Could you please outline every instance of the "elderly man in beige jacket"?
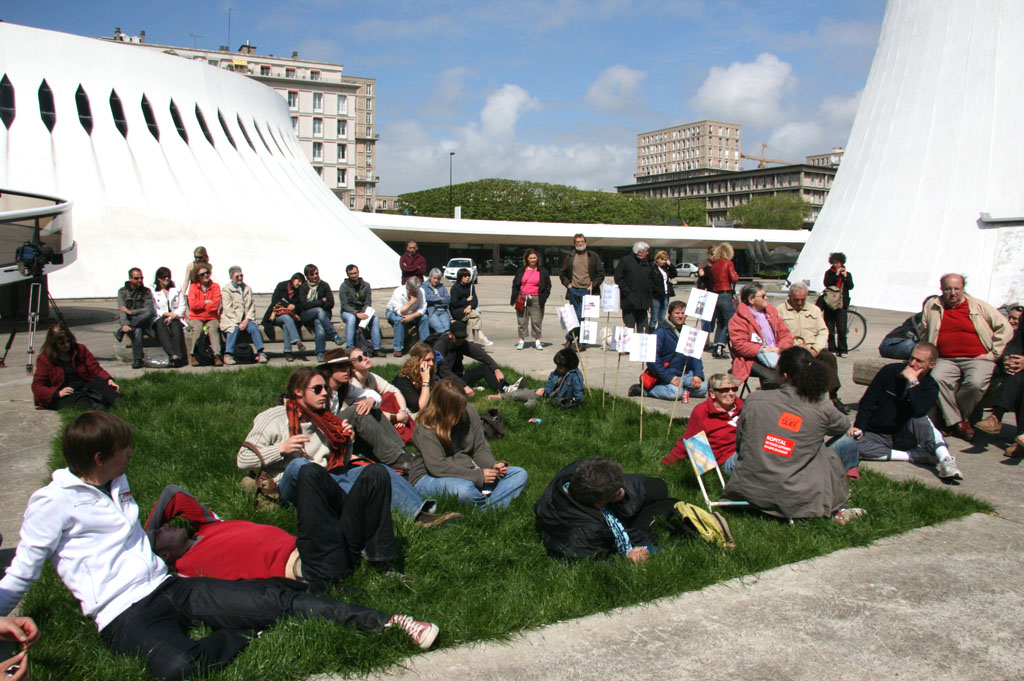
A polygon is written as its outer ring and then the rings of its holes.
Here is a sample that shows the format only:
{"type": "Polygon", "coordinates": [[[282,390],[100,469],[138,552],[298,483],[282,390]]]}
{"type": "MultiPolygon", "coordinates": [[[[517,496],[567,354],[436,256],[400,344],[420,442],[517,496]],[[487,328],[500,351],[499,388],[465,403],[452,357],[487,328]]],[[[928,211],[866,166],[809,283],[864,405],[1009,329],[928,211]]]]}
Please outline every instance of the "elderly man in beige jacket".
{"type": "Polygon", "coordinates": [[[849,409],[838,399],[838,390],[841,386],[838,374],[838,361],[836,355],[828,350],[828,331],[821,309],[814,305],[807,305],[808,286],[801,281],[790,285],[787,299],[778,309],[781,318],[793,335],[794,345],[804,347],[829,369],[829,396],[836,408],[843,414],[849,414],[849,409]]]}
{"type": "Polygon", "coordinates": [[[1012,335],[1012,330],[1007,320],[992,305],[966,294],[963,274],[951,273],[940,278],[941,295],[926,302],[923,311],[923,339],[938,346],[939,358],[931,374],[939,385],[938,412],[949,433],[971,442],[976,432],[968,420],[988,389],[996,365],[1012,335]]]}

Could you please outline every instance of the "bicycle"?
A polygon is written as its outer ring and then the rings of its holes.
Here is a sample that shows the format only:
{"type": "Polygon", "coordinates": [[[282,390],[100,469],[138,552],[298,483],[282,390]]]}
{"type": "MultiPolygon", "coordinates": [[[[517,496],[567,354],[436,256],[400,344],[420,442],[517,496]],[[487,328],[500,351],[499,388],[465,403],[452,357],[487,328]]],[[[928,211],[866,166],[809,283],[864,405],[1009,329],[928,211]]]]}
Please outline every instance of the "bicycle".
{"type": "Polygon", "coordinates": [[[867,322],[865,316],[851,306],[847,310],[847,339],[848,351],[852,352],[858,348],[865,340],[867,333],[867,322]]]}

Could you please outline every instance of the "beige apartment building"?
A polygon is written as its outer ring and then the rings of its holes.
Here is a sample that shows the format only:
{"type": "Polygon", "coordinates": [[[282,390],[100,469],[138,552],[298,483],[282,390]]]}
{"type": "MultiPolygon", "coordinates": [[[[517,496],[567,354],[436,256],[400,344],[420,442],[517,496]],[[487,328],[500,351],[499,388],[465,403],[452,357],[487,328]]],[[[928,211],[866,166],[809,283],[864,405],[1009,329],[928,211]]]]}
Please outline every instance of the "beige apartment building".
{"type": "Polygon", "coordinates": [[[137,37],[124,34],[117,27],[113,37],[102,39],[156,49],[191,60],[204,61],[211,66],[241,73],[263,83],[280,94],[291,112],[292,124],[303,152],[327,186],[352,210],[377,209],[376,190],[379,180],[376,171],[375,149],[380,136],[375,131],[375,79],[345,75],[343,65],[300,59],[296,51],[288,58],[256,54],[256,47],[246,42],[234,53],[226,45],[217,50],[146,44],[144,30],[137,37]]]}
{"type": "Polygon", "coordinates": [[[685,171],[718,170],[740,171],[742,126],[734,123],[705,120],[664,129],[637,134],[637,170],[635,176],[638,180],[645,177],[685,171]]]}
{"type": "Polygon", "coordinates": [[[837,168],[840,164],[846,147],[833,147],[830,153],[807,156],[806,163],[810,165],[825,167],[837,168]]]}

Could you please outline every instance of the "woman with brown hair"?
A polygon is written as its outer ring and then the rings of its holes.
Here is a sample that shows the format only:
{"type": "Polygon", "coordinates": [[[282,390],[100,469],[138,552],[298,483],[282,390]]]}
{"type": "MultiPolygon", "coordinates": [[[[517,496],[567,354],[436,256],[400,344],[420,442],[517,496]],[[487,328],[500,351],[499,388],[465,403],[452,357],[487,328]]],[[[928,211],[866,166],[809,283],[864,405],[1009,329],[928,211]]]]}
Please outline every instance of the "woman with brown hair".
{"type": "Polygon", "coordinates": [[[668,305],[675,293],[673,281],[678,275],[676,267],[671,263],[668,253],[661,249],[655,256],[651,269],[651,282],[652,294],[651,315],[648,323],[651,334],[658,327],[660,323],[666,320],[668,305]]]}
{"type": "Polygon", "coordinates": [[[715,248],[714,261],[711,267],[711,290],[718,294],[714,316],[708,329],[709,334],[717,322],[714,340],[713,357],[721,359],[727,357],[728,333],[728,324],[734,313],[734,286],[739,279],[738,274],[732,261],[734,254],[733,247],[728,242],[724,242],[715,248]]]}
{"type": "Polygon", "coordinates": [[[154,329],[162,347],[169,357],[170,367],[180,367],[186,365],[184,332],[187,303],[187,292],[176,287],[171,275],[171,271],[166,267],[159,267],[156,271],[152,290],[157,318],[154,324],[154,329]]]}
{"type": "Polygon", "coordinates": [[[436,360],[433,348],[422,342],[415,344],[411,349],[408,358],[394,381],[394,386],[399,389],[405,400],[407,408],[411,414],[416,414],[428,404],[432,387],[439,381],[436,372],[436,360]]]}
{"type": "Polygon", "coordinates": [[[484,436],[481,421],[474,407],[468,404],[462,388],[452,379],[442,379],[432,391],[427,406],[420,412],[412,442],[418,454],[414,459],[408,479],[422,496],[446,495],[455,497],[462,503],[485,509],[507,507],[522,491],[529,479],[525,470],[502,461],[496,461],[484,436]]]}
{"type": "Polygon", "coordinates": [[[185,272],[185,289],[187,290],[188,286],[198,280],[198,267],[203,264],[212,271],[212,267],[209,262],[208,254],[206,248],[202,246],[198,246],[194,251],[194,260],[187,265],[185,272]]]}
{"type": "Polygon", "coordinates": [[[121,397],[118,386],[107,371],[100,366],[93,355],[84,345],[78,344],[70,329],[62,324],[57,324],[50,327],[38,358],[32,384],[32,390],[36,406],[40,409],[59,409],[71,406],[104,410],[120,401],[121,397]]]}
{"type": "Polygon", "coordinates": [[[519,337],[516,350],[524,349],[528,331],[532,331],[536,350],[543,350],[543,345],[541,341],[544,307],[550,294],[551,284],[549,271],[541,265],[539,255],[535,249],[530,248],[524,253],[523,264],[517,271],[512,283],[511,305],[515,307],[518,325],[519,337]]]}

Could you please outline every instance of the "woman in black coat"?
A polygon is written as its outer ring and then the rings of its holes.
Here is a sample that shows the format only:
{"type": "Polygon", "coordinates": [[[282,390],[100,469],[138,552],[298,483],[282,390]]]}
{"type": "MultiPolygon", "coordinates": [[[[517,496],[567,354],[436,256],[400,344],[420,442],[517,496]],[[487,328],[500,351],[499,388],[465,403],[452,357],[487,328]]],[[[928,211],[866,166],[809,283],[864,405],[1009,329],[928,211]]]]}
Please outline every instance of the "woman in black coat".
{"type": "Polygon", "coordinates": [[[671,263],[667,251],[661,250],[655,255],[654,262],[651,268],[651,281],[652,293],[651,314],[649,322],[649,327],[652,333],[667,316],[667,306],[675,294],[672,280],[678,276],[676,267],[671,263]]]}
{"type": "Polygon", "coordinates": [[[517,271],[513,279],[510,304],[515,307],[519,333],[518,350],[524,349],[528,330],[532,330],[536,350],[543,350],[543,345],[541,341],[544,307],[550,294],[551,284],[549,271],[540,265],[538,252],[531,248],[525,252],[523,264],[517,271]],[[517,307],[517,301],[520,295],[523,295],[522,310],[517,307]]]}
{"type": "Polygon", "coordinates": [[[823,280],[825,288],[834,287],[839,288],[841,295],[841,306],[837,309],[833,309],[827,306],[824,301],[824,293],[819,297],[818,306],[822,309],[825,322],[829,333],[828,338],[828,350],[842,358],[848,353],[847,332],[847,310],[850,306],[850,290],[855,287],[852,276],[845,268],[846,257],[843,252],[830,253],[829,260],[830,268],[825,272],[823,280]]]}

